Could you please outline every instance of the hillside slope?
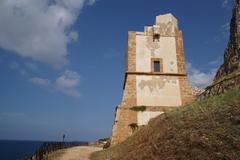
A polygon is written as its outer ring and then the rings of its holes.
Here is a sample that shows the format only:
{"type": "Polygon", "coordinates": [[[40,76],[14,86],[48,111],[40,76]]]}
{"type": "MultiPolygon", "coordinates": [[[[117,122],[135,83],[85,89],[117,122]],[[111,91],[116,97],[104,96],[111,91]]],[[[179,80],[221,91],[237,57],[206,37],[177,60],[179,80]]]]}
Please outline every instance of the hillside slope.
{"type": "Polygon", "coordinates": [[[223,95],[214,97],[204,101],[192,103],[194,104],[181,107],[171,112],[162,115],[150,121],[149,125],[145,126],[124,142],[105,151],[94,153],[91,158],[93,160],[166,160],[184,160],[188,159],[193,160],[240,160],[240,91],[231,91],[223,95]]]}

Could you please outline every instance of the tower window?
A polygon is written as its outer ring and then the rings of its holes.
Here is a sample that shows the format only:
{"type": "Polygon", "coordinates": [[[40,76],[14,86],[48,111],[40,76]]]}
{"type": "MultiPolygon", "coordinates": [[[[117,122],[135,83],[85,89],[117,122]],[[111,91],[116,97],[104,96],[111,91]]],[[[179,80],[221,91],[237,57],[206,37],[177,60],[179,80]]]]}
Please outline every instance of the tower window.
{"type": "Polygon", "coordinates": [[[160,38],[160,35],[158,34],[154,34],[153,37],[153,41],[155,42],[159,42],[160,38]]]}
{"type": "Polygon", "coordinates": [[[152,72],[161,73],[163,72],[163,66],[162,59],[160,58],[152,58],[151,61],[152,68],[151,66],[152,70],[152,72]]]}
{"type": "Polygon", "coordinates": [[[160,72],[160,61],[154,61],[154,72],[160,72]]]}

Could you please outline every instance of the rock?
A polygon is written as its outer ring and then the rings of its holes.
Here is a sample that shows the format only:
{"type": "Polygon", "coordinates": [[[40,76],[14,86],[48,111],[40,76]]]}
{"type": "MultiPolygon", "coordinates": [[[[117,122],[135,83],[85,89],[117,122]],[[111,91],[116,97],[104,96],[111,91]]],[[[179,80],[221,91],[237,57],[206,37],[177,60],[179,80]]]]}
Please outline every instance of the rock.
{"type": "Polygon", "coordinates": [[[230,25],[230,37],[228,45],[224,52],[224,64],[219,68],[215,77],[214,82],[218,81],[218,80],[223,78],[225,76],[236,72],[240,72],[240,0],[236,0],[234,10],[233,8],[233,13],[230,25]]]}
{"type": "Polygon", "coordinates": [[[232,117],[231,120],[232,124],[236,125],[240,125],[240,116],[234,116],[236,117],[232,117]]]}

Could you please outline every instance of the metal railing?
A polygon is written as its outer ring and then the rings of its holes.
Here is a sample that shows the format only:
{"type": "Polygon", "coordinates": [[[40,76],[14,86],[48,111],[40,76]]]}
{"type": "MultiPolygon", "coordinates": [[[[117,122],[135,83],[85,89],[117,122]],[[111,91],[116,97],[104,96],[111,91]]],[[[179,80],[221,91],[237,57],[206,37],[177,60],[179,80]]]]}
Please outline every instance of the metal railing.
{"type": "Polygon", "coordinates": [[[24,160],[48,160],[48,158],[49,154],[50,154],[57,150],[62,149],[68,148],[76,146],[80,146],[87,145],[89,144],[86,142],[46,142],[44,143],[38,148],[34,154],[35,155],[29,156],[24,158],[24,160]]]}
{"type": "Polygon", "coordinates": [[[226,92],[227,91],[234,89],[240,89],[240,74],[238,74],[231,77],[227,78],[226,78],[205,88],[205,91],[200,94],[197,99],[198,100],[203,100],[210,97],[222,94],[226,92]]]}

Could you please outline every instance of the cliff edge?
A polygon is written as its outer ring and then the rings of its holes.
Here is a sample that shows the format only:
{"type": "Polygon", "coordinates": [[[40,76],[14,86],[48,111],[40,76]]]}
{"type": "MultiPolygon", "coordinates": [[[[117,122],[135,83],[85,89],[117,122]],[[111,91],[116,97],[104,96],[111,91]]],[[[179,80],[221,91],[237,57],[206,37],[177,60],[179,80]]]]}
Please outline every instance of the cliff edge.
{"type": "Polygon", "coordinates": [[[236,74],[240,72],[240,0],[236,0],[234,10],[233,8],[233,13],[230,25],[230,37],[228,45],[224,52],[224,62],[218,70],[214,80],[214,82],[216,82],[226,77],[227,76],[231,76],[232,74],[236,74]]]}

